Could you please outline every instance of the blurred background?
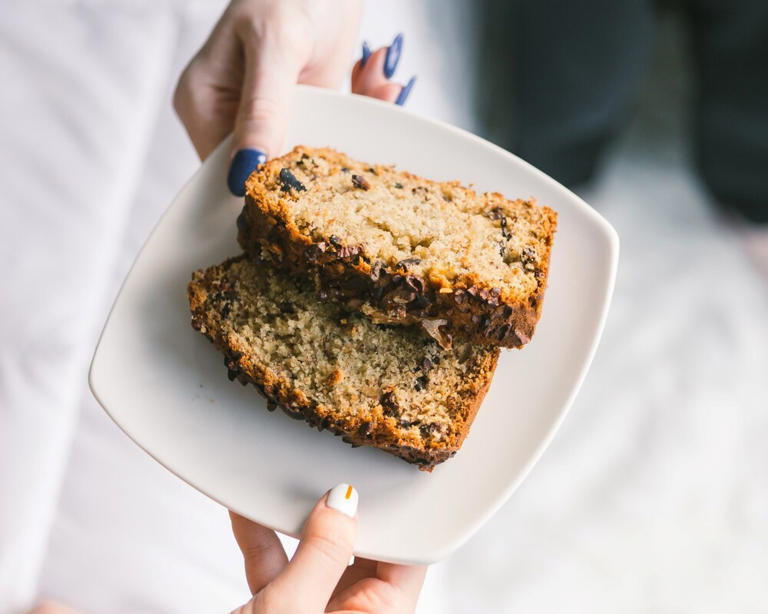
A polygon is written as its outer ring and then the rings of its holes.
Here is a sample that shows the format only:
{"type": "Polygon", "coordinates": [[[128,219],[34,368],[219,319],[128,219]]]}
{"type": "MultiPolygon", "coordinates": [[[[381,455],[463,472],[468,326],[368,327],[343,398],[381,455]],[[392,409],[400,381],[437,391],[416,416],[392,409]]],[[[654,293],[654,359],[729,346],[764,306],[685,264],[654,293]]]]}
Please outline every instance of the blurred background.
{"type": "MultiPolygon", "coordinates": [[[[457,124],[509,149],[566,183],[614,224],[622,240],[622,252],[614,301],[596,360],[566,421],[542,460],[507,504],[454,557],[430,568],[418,613],[482,612],[765,612],[768,602],[768,209],[768,5],[764,2],[558,2],[368,1],[360,34],[375,48],[405,33],[398,81],[419,76],[406,107],[414,112],[457,124]]],[[[225,3],[218,0],[5,1],[0,9],[0,248],[4,285],[0,316],[0,613],[22,611],[44,595],[91,613],[230,611],[249,597],[225,510],[172,476],[127,439],[99,408],[87,389],[87,363],[118,286],[155,221],[199,163],[169,101],[179,73],[209,32],[225,3]]]]}

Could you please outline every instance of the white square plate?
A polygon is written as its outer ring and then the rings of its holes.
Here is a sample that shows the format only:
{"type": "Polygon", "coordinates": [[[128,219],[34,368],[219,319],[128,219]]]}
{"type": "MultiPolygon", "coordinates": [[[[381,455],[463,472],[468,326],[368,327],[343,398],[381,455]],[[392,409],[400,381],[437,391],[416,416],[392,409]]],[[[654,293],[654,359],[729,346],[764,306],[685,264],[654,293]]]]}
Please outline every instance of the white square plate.
{"type": "Polygon", "coordinates": [[[579,389],[599,340],[612,292],[618,257],[618,235],[602,217],[561,185],[511,154],[471,134],[374,100],[299,86],[294,99],[286,150],[297,144],[332,147],[368,162],[392,164],[432,179],[472,183],[479,191],[498,191],[509,197],[534,197],[556,210],[559,217],[542,317],[533,340],[521,351],[503,351],[493,383],[460,453],[428,474],[384,452],[366,448],[353,449],[328,433],[320,433],[278,412],[265,412],[265,402],[255,389],[229,382],[222,357],[203,336],[191,328],[185,289],[192,271],[239,253],[235,223],[242,202],[226,192],[227,142],[221,145],[184,187],[152,232],[124,283],[105,325],[91,365],[90,386],[98,401],[128,436],[168,469],[204,493],[246,517],[290,535],[297,535],[309,510],[322,492],[339,482],[353,483],[360,492],[358,555],[391,562],[426,563],[442,559],[463,543],[513,492],[548,444],[579,389]]]}

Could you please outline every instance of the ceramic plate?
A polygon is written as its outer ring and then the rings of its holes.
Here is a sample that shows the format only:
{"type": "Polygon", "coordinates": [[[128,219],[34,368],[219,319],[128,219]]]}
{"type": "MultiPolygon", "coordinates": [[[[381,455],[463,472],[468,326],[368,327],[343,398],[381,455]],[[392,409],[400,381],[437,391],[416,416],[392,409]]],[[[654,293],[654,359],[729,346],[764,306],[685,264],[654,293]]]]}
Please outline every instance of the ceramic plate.
{"type": "Polygon", "coordinates": [[[578,197],[519,158],[471,134],[375,100],[299,86],[294,99],[286,150],[297,144],[332,147],[368,162],[391,164],[436,180],[459,180],[481,191],[498,191],[509,197],[534,198],[558,211],[559,219],[543,312],[535,336],[522,351],[503,351],[493,383],[460,453],[428,474],[382,451],[350,447],[326,431],[321,433],[278,412],[269,413],[256,389],[229,382],[221,354],[191,326],[185,289],[191,272],[238,253],[235,223],[242,201],[229,195],[225,187],[229,143],[221,145],[179,193],[148,239],[122,286],[96,348],[90,372],[91,390],[109,415],[135,442],[176,475],[209,496],[245,516],[284,533],[296,536],[318,495],[338,482],[352,482],[360,492],[358,555],[391,562],[426,563],[444,558],[471,536],[513,492],[548,444],[579,389],[600,337],[613,288],[618,255],[618,237],[610,225],[578,197]]]}

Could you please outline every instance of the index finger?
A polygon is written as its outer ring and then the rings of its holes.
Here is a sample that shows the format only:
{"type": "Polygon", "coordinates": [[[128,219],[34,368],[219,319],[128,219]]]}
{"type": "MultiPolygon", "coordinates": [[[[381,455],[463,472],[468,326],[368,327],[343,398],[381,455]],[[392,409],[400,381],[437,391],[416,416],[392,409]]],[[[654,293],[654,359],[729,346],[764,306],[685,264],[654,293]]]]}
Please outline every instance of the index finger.
{"type": "Polygon", "coordinates": [[[268,584],[284,569],[288,562],[286,554],[274,531],[268,529],[230,511],[230,516],[233,532],[237,543],[243,555],[246,577],[252,594],[256,594],[268,584]]]}

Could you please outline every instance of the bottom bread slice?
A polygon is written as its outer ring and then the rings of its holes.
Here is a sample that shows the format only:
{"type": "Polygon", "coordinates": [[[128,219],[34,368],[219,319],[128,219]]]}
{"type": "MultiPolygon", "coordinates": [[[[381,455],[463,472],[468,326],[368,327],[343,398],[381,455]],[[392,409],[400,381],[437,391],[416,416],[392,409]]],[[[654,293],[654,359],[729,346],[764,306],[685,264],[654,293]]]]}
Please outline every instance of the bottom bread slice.
{"type": "Polygon", "coordinates": [[[318,300],[312,285],[242,255],[207,269],[194,272],[188,290],[193,327],[207,336],[224,355],[230,379],[253,384],[267,397],[270,410],[279,405],[287,414],[339,435],[353,446],[364,445],[380,448],[428,471],[454,454],[463,442],[490,383],[498,358],[498,348],[459,342],[446,351],[419,328],[376,324],[359,314],[347,312],[339,303],[318,300]]]}

